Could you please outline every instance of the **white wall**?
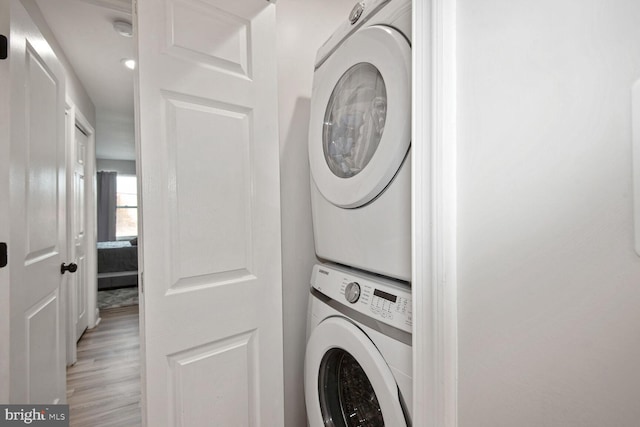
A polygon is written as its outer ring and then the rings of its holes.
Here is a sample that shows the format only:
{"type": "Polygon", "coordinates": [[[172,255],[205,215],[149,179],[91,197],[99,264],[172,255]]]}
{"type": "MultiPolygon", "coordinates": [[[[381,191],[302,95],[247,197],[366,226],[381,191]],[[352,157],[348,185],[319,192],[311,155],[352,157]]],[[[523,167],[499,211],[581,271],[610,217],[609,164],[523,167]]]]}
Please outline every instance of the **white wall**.
{"type": "Polygon", "coordinates": [[[125,111],[121,112],[108,111],[104,109],[98,109],[96,128],[96,156],[101,159],[116,159],[135,160],[135,131],[134,116],[132,112],[125,111]]]}
{"type": "Polygon", "coordinates": [[[459,401],[459,427],[638,426],[640,420],[640,259],[634,254],[631,193],[630,88],[640,76],[640,5],[637,0],[544,0],[536,2],[525,0],[458,0],[458,133],[459,401]]]}
{"type": "Polygon", "coordinates": [[[306,425],[303,382],[303,361],[306,342],[306,318],[311,268],[316,261],[313,242],[311,215],[307,142],[310,102],[315,55],[318,48],[346,18],[354,2],[342,0],[281,0],[277,3],[279,98],[279,118],[280,140],[283,278],[285,427],[298,427],[306,425]]]}

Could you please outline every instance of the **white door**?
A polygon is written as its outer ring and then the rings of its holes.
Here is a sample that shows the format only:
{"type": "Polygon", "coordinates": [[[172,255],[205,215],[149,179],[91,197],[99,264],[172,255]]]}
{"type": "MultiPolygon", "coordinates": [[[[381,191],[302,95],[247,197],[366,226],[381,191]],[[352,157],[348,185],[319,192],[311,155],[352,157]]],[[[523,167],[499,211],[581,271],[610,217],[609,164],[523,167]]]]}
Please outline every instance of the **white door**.
{"type": "Polygon", "coordinates": [[[64,77],[61,65],[19,1],[11,0],[10,5],[10,47],[9,52],[10,82],[4,82],[4,88],[10,91],[10,109],[1,111],[9,116],[10,138],[1,142],[10,145],[10,222],[9,255],[10,307],[3,301],[3,309],[10,309],[10,401],[17,403],[56,403],[66,401],[64,303],[60,296],[61,288],[67,275],[61,275],[61,263],[66,262],[65,171],[64,77]]]}
{"type": "Polygon", "coordinates": [[[142,227],[141,240],[142,292],[141,319],[143,328],[145,417],[147,426],[283,426],[283,386],[279,169],[275,21],[275,6],[263,0],[138,0],[134,6],[138,44],[139,66],[137,85],[142,227]]]}
{"type": "Polygon", "coordinates": [[[74,129],[74,145],[72,149],[72,164],[73,176],[72,180],[73,210],[70,214],[72,221],[72,255],[70,259],[73,259],[77,266],[77,272],[70,276],[71,290],[73,294],[74,308],[75,340],[78,341],[88,326],[87,291],[88,284],[87,269],[87,238],[85,216],[86,211],[85,198],[86,181],[85,177],[86,155],[89,141],[87,135],[76,125],[74,129]]]}
{"type": "Polygon", "coordinates": [[[311,175],[319,190],[327,200],[337,206],[345,208],[356,208],[368,203],[382,192],[397,173],[407,155],[410,146],[411,132],[411,46],[399,31],[386,26],[373,26],[358,31],[348,38],[315,72],[313,88],[308,142],[311,175]]]}

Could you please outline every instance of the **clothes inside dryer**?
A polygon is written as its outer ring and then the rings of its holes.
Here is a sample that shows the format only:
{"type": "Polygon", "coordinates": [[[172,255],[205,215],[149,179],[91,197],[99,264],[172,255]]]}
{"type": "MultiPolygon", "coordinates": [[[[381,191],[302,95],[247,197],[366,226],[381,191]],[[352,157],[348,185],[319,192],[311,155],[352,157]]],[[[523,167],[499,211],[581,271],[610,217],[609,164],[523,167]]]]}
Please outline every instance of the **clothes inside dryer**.
{"type": "Polygon", "coordinates": [[[348,178],[357,174],[366,167],[376,151],[383,133],[386,119],[387,103],[386,86],[381,74],[375,66],[369,63],[359,63],[350,68],[340,79],[336,85],[331,95],[325,116],[323,131],[323,146],[325,158],[330,169],[337,176],[341,178],[348,178]]]}

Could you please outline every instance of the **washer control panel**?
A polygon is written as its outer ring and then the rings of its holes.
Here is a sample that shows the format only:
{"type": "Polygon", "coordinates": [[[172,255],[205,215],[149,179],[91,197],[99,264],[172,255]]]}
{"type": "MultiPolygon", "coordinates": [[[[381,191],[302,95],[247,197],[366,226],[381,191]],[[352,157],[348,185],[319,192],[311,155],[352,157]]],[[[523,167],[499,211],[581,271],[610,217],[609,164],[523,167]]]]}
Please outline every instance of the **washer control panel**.
{"type": "Polygon", "coordinates": [[[379,321],[411,333],[412,327],[412,311],[411,288],[407,283],[397,281],[366,273],[332,265],[315,265],[312,273],[311,286],[330,298],[379,321]]]}

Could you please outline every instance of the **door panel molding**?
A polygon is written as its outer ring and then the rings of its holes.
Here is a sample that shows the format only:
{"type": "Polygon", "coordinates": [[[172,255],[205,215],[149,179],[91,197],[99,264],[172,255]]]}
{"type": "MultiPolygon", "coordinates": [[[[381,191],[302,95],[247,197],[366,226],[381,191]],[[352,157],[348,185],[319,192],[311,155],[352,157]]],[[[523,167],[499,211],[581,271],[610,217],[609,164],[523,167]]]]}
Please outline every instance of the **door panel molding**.
{"type": "Polygon", "coordinates": [[[233,410],[226,419],[216,419],[214,423],[222,425],[255,425],[256,417],[259,412],[258,404],[259,400],[257,384],[260,380],[257,376],[258,362],[258,330],[252,330],[241,334],[186,350],[167,356],[171,378],[169,384],[169,406],[176,409],[172,416],[175,421],[175,425],[188,427],[197,424],[197,420],[205,419],[209,413],[223,413],[219,405],[233,405],[233,410]],[[199,384],[204,381],[209,389],[203,392],[199,384]],[[202,372],[206,373],[207,377],[202,378],[202,372]]]}
{"type": "Polygon", "coordinates": [[[202,1],[186,0],[169,0],[168,5],[166,49],[171,54],[177,57],[251,79],[252,75],[251,62],[251,21],[234,14],[229,13],[213,5],[202,1]],[[212,45],[208,40],[226,40],[221,45],[212,45]],[[199,37],[190,37],[189,34],[194,27],[198,30],[194,33],[199,37]]]}
{"type": "Polygon", "coordinates": [[[63,363],[59,358],[61,353],[60,344],[64,341],[64,337],[60,336],[61,324],[60,313],[61,313],[59,288],[39,301],[25,312],[26,349],[27,368],[26,373],[27,394],[32,402],[51,402],[55,404],[60,403],[61,395],[50,394],[50,390],[41,388],[41,376],[48,371],[54,371],[63,363]]]}

